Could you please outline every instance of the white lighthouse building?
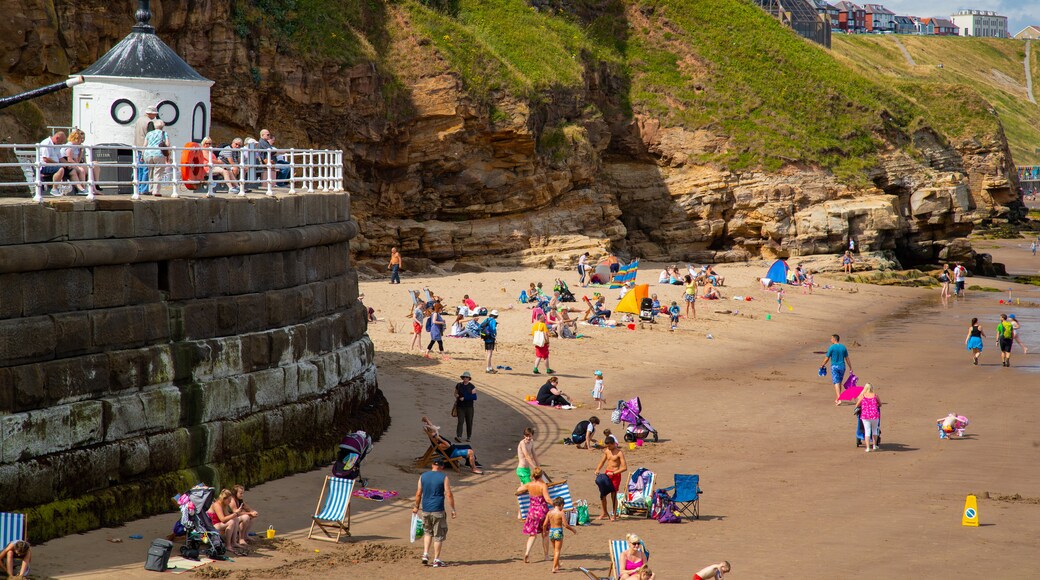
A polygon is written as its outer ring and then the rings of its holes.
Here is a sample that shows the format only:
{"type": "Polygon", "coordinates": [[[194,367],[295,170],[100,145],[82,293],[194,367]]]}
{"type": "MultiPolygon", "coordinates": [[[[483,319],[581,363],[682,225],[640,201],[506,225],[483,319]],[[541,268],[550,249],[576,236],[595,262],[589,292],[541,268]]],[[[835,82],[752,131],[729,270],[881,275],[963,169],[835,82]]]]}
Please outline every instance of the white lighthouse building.
{"type": "Polygon", "coordinates": [[[133,144],[135,120],[145,115],[146,108],[157,107],[159,117],[165,122],[171,145],[180,146],[190,141],[198,142],[208,134],[211,120],[210,91],[213,82],[200,75],[156,35],[153,27],[147,23],[151,20],[150,0],[138,0],[137,23],[128,35],[91,66],[81,72],[84,82],[73,88],[72,124],[86,132],[86,144],[112,143],[133,144]]]}

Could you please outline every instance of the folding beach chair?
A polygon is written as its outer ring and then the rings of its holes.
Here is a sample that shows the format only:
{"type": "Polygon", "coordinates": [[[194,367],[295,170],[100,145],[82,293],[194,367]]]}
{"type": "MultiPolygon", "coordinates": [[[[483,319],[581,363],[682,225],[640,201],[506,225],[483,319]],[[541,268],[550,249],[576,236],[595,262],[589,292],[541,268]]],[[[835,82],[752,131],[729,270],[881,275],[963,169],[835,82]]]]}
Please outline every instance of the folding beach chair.
{"type": "Polygon", "coordinates": [[[350,536],[350,508],[349,504],[356,480],[326,476],[324,485],[313,517],[308,537],[319,540],[337,542],[343,535],[350,536]],[[325,536],[314,536],[314,526],[319,527],[325,536]]]}
{"type": "Polygon", "coordinates": [[[438,448],[431,438],[429,447],[424,454],[416,459],[415,467],[420,468],[425,468],[432,464],[433,460],[438,457],[443,459],[457,472],[461,471],[460,467],[465,461],[465,457],[451,457],[442,450],[438,448]]]}
{"type": "MultiPolygon", "coordinates": [[[[628,544],[626,540],[610,540],[610,549],[611,567],[606,578],[602,579],[585,568],[578,568],[591,580],[617,580],[622,575],[620,571],[622,567],[621,563],[624,552],[628,549],[628,544]]],[[[643,561],[648,562],[650,554],[645,545],[643,545],[644,555],[643,561]]]]}
{"type": "Polygon", "coordinates": [[[0,512],[0,550],[6,548],[11,542],[26,539],[26,519],[24,514],[18,513],[10,513],[0,512]]]}
{"type": "Polygon", "coordinates": [[[663,491],[672,491],[669,497],[675,505],[678,512],[688,517],[699,519],[699,496],[703,493],[699,486],[699,475],[694,475],[674,474],[674,485],[663,489],[663,491]]]}
{"type": "Polygon", "coordinates": [[[656,474],[644,468],[634,471],[625,489],[619,490],[618,495],[618,515],[623,517],[638,516],[649,518],[654,495],[654,486],[656,482],[656,474]]]}
{"type": "MultiPolygon", "coordinates": [[[[554,500],[558,497],[562,498],[564,502],[563,510],[568,510],[573,509],[573,504],[569,487],[566,480],[562,480],[548,485],[548,490],[550,498],[554,500]]],[[[521,517],[526,519],[530,504],[530,497],[528,493],[524,492],[517,496],[521,517]]]]}

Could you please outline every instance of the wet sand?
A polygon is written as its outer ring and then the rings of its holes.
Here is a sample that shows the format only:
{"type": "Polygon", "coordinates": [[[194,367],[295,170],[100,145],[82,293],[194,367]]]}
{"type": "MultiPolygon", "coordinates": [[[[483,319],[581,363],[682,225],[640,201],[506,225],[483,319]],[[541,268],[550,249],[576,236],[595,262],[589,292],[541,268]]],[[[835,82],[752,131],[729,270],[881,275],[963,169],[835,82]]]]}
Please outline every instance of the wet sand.
{"type": "MultiPolygon", "coordinates": [[[[808,296],[788,291],[783,311],[777,315],[775,299],[755,287],[765,264],[720,266],[728,282],[723,302],[698,301],[698,321],[683,321],[678,332],[580,327],[588,339],[551,341],[551,360],[565,390],[585,406],[569,411],[533,407],[523,402],[546,378],[531,375],[530,313],[513,299],[530,281],[575,280],[573,271],[530,270],[405,279],[399,287],[380,281],[362,282],[362,290],[381,319],[369,328],[377,349],[381,387],[389,398],[394,422],[364,464],[363,473],[373,487],[398,490],[402,498],[382,503],[353,498],[353,539],[338,546],[304,538],[326,468],[250,489],[248,499],[261,513],[257,532],[273,524],[284,541],[215,568],[237,579],[332,573],[367,578],[449,576],[454,578],[545,577],[550,563],[521,563],[524,542],[516,516],[515,445],[526,425],[538,429],[538,453],[552,478],[569,480],[574,498],[589,500],[593,517],[600,513],[592,472],[600,456],[558,443],[578,421],[596,413],[608,428],[610,411],[591,411],[592,371],[604,370],[608,401],[639,395],[663,441],[627,453],[630,470],[648,466],[668,486],[674,473],[699,473],[703,490],[700,520],[665,526],[649,519],[593,524],[565,537],[563,567],[574,578],[580,565],[605,576],[608,567],[607,542],[634,531],[646,540],[658,579],[687,578],[704,565],[728,558],[735,578],[869,578],[881,576],[1031,578],[1040,564],[1040,437],[1029,426],[1040,401],[1040,354],[1022,355],[1016,345],[1012,369],[1002,368],[991,335],[978,368],[972,366],[963,342],[971,316],[978,316],[990,336],[1002,308],[997,294],[977,292],[943,305],[936,290],[867,286],[816,278],[837,287],[808,296]],[[473,444],[487,474],[451,474],[460,516],[451,523],[443,558],[452,565],[448,571],[425,569],[417,561],[422,548],[404,538],[418,473],[411,461],[426,448],[418,417],[427,413],[449,436],[456,421],[448,416],[453,385],[462,370],[473,371],[479,394],[473,444]],[[501,310],[500,348],[494,362],[514,370],[485,376],[480,340],[446,339],[450,360],[427,359],[409,351],[408,289],[428,285],[452,306],[467,292],[480,304],[501,310]],[[854,372],[875,385],[883,401],[882,450],[868,454],[855,447],[852,407],[834,407],[832,386],[815,374],[833,332],[849,345],[854,372]],[[952,411],[972,419],[965,439],[938,440],[934,421],[952,411]],[[980,528],[959,525],[966,494],[979,493],[980,528]],[[736,293],[753,295],[751,303],[727,300],[736,293]]],[[[176,516],[168,515],[53,541],[34,549],[34,572],[51,576],[83,578],[150,578],[142,566],[149,539],[165,535],[176,516]]],[[[1025,342],[1040,351],[1040,309],[1021,307],[1025,342]]],[[[1040,287],[1013,286],[1015,297],[1040,303],[1040,287]]],[[[678,300],[682,288],[652,285],[663,300],[678,300]]],[[[973,278],[969,284],[1006,288],[1008,284],[973,278]]],[[[644,268],[641,279],[656,278],[656,269],[644,268]]],[[[606,291],[609,305],[616,305],[616,291],[606,291]]]]}

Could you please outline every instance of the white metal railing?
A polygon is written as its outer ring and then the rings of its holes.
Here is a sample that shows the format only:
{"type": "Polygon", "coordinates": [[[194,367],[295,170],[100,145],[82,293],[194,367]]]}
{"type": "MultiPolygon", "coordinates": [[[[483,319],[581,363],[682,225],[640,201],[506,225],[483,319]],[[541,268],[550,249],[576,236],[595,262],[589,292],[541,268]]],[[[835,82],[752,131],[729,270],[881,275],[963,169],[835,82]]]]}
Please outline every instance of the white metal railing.
{"type": "Polygon", "coordinates": [[[142,153],[156,148],[115,145],[82,145],[83,157],[81,162],[44,163],[40,151],[46,147],[66,148],[71,145],[51,146],[35,144],[0,144],[0,168],[19,167],[25,180],[13,182],[0,181],[0,189],[28,186],[34,201],[42,202],[45,189],[55,196],[65,195],[78,186],[84,189],[86,200],[93,200],[98,186],[107,187],[132,186],[132,200],[148,194],[162,195],[166,188],[171,188],[170,197],[178,197],[181,186],[191,189],[200,187],[207,197],[212,197],[215,189],[214,169],[222,168],[231,172],[233,179],[226,181],[230,192],[243,196],[253,187],[268,195],[274,195],[276,189],[288,189],[287,193],[343,191],[343,150],[319,149],[261,149],[252,144],[237,149],[225,148],[178,147],[162,148],[167,154],[161,162],[146,163],[142,153]],[[102,179],[101,170],[130,169],[130,179],[102,179]],[[65,167],[65,176],[57,183],[42,173],[43,167],[65,167]],[[216,156],[228,149],[238,154],[229,163],[213,162],[211,153],[216,156]],[[69,178],[72,172],[85,174],[83,178],[69,178]],[[98,153],[112,161],[97,161],[98,153]],[[284,178],[278,178],[279,171],[288,171],[284,178]],[[16,162],[7,161],[12,155],[16,162]]]}

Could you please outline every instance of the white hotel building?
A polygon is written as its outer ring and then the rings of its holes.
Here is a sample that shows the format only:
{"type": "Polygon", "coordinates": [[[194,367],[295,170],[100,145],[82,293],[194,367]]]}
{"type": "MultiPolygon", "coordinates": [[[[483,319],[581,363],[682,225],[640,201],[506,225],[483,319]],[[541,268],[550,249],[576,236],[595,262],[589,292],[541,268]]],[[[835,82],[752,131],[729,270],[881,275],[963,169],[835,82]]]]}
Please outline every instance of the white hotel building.
{"type": "Polygon", "coordinates": [[[953,23],[960,28],[961,36],[1008,38],[1007,18],[992,11],[974,10],[968,9],[959,11],[950,16],[953,23]]]}

